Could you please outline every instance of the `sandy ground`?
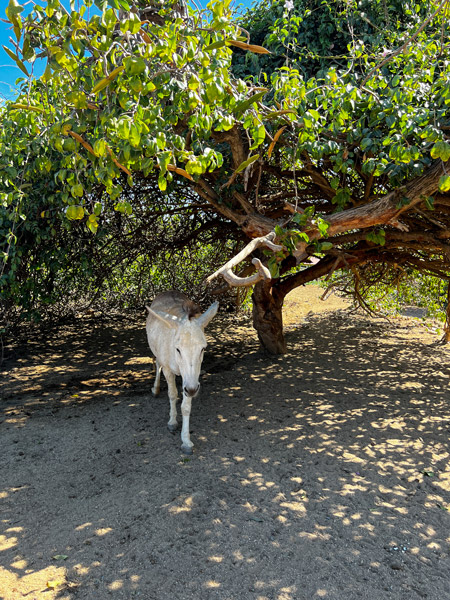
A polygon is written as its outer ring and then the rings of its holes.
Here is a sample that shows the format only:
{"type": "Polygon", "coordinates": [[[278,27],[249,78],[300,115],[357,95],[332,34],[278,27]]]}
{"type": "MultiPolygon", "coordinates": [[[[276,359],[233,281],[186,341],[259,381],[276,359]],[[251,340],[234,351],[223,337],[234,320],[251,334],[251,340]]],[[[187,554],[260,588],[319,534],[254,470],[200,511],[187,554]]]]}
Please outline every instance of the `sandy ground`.
{"type": "Polygon", "coordinates": [[[142,323],[85,321],[28,341],[25,347],[7,348],[1,377],[0,550],[0,597],[5,600],[122,600],[248,599],[255,600],[385,600],[450,600],[450,477],[449,454],[450,414],[450,352],[435,343],[440,336],[411,318],[391,322],[350,314],[344,302],[334,296],[322,304],[317,287],[308,286],[292,293],[286,303],[288,354],[274,359],[262,354],[247,319],[227,316],[211,322],[200,397],[194,401],[191,422],[194,456],[181,455],[179,435],[167,432],[168,402],[165,384],[158,399],[151,397],[152,365],[142,323]]]}

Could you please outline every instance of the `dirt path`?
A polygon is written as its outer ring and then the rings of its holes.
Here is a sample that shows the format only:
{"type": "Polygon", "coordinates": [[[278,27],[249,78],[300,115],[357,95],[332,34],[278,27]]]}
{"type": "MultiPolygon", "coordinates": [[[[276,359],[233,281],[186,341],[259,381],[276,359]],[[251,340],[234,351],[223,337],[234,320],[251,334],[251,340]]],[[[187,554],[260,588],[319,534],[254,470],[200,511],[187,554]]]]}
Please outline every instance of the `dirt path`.
{"type": "Polygon", "coordinates": [[[260,353],[255,335],[244,319],[227,318],[211,324],[201,396],[194,401],[191,425],[195,454],[187,459],[180,452],[180,438],[167,432],[168,405],[165,385],[159,398],[150,397],[152,369],[142,324],[85,324],[63,329],[44,340],[30,340],[25,354],[17,351],[4,365],[1,382],[0,545],[0,598],[7,600],[101,600],[106,599],[179,600],[198,599],[263,600],[385,600],[450,600],[450,477],[449,454],[450,416],[450,353],[444,347],[431,345],[439,338],[411,319],[388,322],[350,315],[339,298],[319,304],[317,287],[306,287],[288,297],[286,308],[288,355],[274,359],[260,353]]]}

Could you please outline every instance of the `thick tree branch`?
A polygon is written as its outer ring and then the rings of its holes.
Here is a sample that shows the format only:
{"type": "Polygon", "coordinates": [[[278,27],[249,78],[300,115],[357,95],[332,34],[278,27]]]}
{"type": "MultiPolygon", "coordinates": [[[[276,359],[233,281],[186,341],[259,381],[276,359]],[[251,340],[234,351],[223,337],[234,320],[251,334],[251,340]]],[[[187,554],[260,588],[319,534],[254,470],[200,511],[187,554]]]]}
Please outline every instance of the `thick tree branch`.
{"type": "Polygon", "coordinates": [[[197,194],[209,202],[218,212],[238,225],[242,226],[246,218],[245,216],[238,213],[231,209],[229,206],[222,202],[220,198],[214,190],[204,179],[201,179],[194,185],[194,189],[197,194]]]}
{"type": "Polygon", "coordinates": [[[214,279],[220,275],[232,286],[250,286],[262,280],[270,280],[271,276],[269,270],[263,266],[259,259],[253,259],[252,261],[258,272],[251,276],[243,278],[233,274],[231,270],[241,262],[256,249],[262,246],[266,246],[274,252],[281,251],[283,247],[273,243],[276,234],[272,232],[267,235],[253,240],[239,253],[218,270],[207,278],[206,282],[209,284],[214,279]]]}
{"type": "MultiPolygon", "coordinates": [[[[377,225],[388,224],[398,227],[398,217],[438,191],[439,187],[439,179],[444,171],[450,169],[450,160],[444,163],[440,160],[436,160],[424,174],[371,203],[330,215],[326,219],[329,224],[328,235],[332,236],[353,229],[366,229],[377,225]],[[410,201],[404,202],[405,198],[410,201]]],[[[306,242],[298,245],[295,255],[299,263],[306,255],[305,249],[308,245],[306,242]]],[[[320,238],[320,232],[316,228],[305,231],[309,237],[309,243],[314,240],[320,238]]]]}
{"type": "MultiPolygon", "coordinates": [[[[278,294],[285,296],[291,291],[300,285],[303,285],[311,281],[313,281],[329,273],[336,261],[336,257],[332,256],[327,256],[314,265],[295,274],[285,277],[278,282],[275,286],[278,294]]],[[[358,262],[362,259],[355,257],[350,259],[352,263],[358,262]]]]}
{"type": "Polygon", "coordinates": [[[215,140],[221,143],[228,143],[231,150],[233,161],[233,168],[235,169],[247,159],[247,156],[239,128],[236,124],[233,128],[225,132],[213,132],[212,135],[215,140]]]}
{"type": "Polygon", "coordinates": [[[366,228],[382,224],[394,223],[402,213],[406,212],[434,193],[439,190],[439,178],[450,166],[450,160],[444,163],[438,159],[423,175],[409,182],[404,186],[395,190],[379,199],[366,205],[333,214],[326,219],[330,223],[328,234],[333,235],[351,229],[366,228]],[[399,202],[404,198],[409,199],[407,203],[399,202]]]}

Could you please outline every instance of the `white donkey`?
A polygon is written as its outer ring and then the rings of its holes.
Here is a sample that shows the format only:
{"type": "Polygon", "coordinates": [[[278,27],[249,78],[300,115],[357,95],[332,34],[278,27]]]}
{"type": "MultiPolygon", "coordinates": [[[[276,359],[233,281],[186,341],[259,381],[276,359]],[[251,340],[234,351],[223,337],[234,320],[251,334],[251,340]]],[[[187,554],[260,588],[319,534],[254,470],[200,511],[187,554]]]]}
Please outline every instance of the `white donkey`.
{"type": "Polygon", "coordinates": [[[147,319],[146,327],[149,345],[155,357],[156,365],[156,376],[152,392],[156,397],[160,390],[160,376],[162,370],[167,381],[170,404],[170,418],[168,424],[168,429],[173,432],[177,429],[177,411],[176,406],[178,395],[175,379],[175,375],[182,375],[183,399],[181,406],[182,420],[181,438],[182,442],[182,451],[187,454],[192,454],[193,444],[190,439],[189,428],[189,422],[192,398],[196,396],[200,388],[199,379],[201,366],[205,349],[207,345],[204,333],[204,329],[216,314],[218,309],[218,302],[213,303],[203,315],[199,306],[190,300],[182,293],[175,291],[169,291],[158,295],[147,309],[149,313],[147,319]]]}

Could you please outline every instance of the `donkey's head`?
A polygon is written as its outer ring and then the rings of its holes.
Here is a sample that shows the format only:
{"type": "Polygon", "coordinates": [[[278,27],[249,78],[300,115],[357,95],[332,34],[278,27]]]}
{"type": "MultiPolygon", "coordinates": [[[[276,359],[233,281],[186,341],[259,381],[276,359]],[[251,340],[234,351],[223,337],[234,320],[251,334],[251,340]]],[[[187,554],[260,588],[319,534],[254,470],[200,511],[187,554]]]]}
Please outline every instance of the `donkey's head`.
{"type": "Polygon", "coordinates": [[[186,395],[192,397],[197,394],[200,386],[199,379],[203,357],[207,344],[204,333],[204,329],[216,314],[219,306],[218,302],[214,302],[204,313],[197,316],[191,316],[188,314],[180,318],[160,311],[153,310],[147,306],[149,313],[164,323],[170,328],[174,330],[174,335],[172,339],[174,356],[175,363],[176,362],[183,381],[183,390],[186,395]]]}

